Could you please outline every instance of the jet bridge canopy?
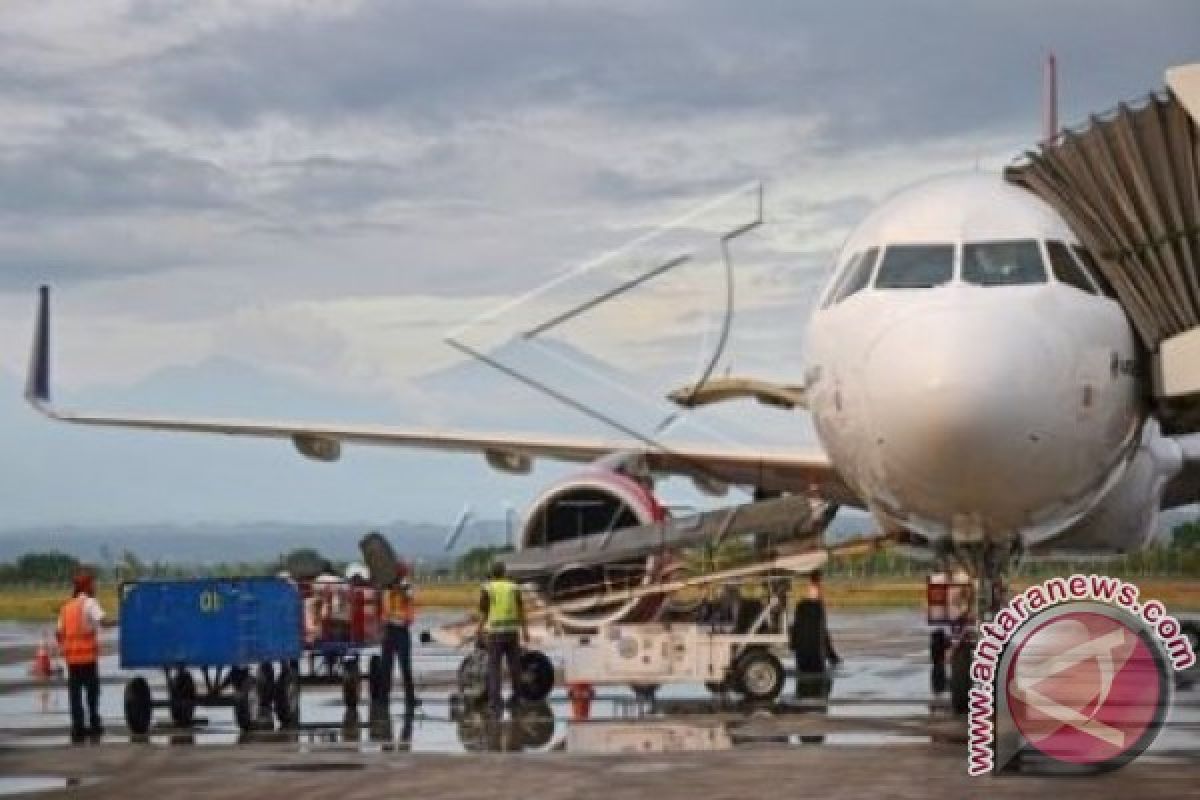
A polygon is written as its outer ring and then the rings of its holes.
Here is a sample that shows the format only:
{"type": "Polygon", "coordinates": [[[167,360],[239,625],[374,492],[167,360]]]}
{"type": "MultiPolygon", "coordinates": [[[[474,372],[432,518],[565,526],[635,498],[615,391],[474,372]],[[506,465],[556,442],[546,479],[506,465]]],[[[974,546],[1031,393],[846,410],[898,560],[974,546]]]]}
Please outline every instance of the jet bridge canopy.
{"type": "MultiPolygon", "coordinates": [[[[1198,64],[1168,72],[1169,89],[1133,105],[1124,104],[1105,116],[1093,116],[1085,127],[1064,132],[1005,171],[1006,179],[1035,192],[1060,212],[1096,260],[1098,269],[1121,302],[1146,349],[1162,357],[1171,352],[1170,340],[1200,328],[1200,138],[1194,113],[1200,110],[1198,64]]],[[[1187,381],[1183,393],[1192,394],[1200,389],[1200,373],[1187,381]]],[[[1172,394],[1161,390],[1164,362],[1157,363],[1159,395],[1172,394]]]]}

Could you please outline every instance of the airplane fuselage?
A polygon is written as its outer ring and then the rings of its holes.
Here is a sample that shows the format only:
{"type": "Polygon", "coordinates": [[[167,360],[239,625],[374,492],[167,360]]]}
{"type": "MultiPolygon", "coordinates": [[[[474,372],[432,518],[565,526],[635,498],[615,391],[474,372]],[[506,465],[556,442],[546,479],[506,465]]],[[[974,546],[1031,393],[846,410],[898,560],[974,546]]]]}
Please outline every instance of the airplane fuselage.
{"type": "MultiPolygon", "coordinates": [[[[1124,477],[1137,452],[1158,429],[1143,431],[1146,412],[1141,396],[1141,370],[1133,331],[1117,302],[1104,293],[1067,225],[1042,201],[992,175],[974,174],[934,180],[904,192],[872,214],[849,239],[809,328],[806,391],[818,435],[840,473],[880,520],[932,540],[948,537],[961,541],[1018,536],[1029,546],[1044,545],[1098,509],[1124,477]]],[[[1152,491],[1138,491],[1147,507],[1158,502],[1152,491]]]]}

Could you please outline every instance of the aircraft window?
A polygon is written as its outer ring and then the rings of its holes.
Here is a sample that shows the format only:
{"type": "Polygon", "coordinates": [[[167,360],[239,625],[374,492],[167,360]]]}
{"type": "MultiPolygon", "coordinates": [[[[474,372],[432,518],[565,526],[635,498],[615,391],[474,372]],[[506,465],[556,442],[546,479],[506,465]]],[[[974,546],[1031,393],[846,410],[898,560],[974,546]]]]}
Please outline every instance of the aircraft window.
{"type": "Polygon", "coordinates": [[[855,255],[847,265],[842,281],[833,296],[832,304],[838,303],[861,290],[869,284],[871,275],[877,259],[878,248],[872,248],[863,253],[855,255]]]}
{"type": "Polygon", "coordinates": [[[954,246],[950,244],[931,244],[927,245],[891,245],[886,248],[875,284],[875,288],[930,288],[944,284],[951,280],[953,274],[954,246]]]}
{"type": "Polygon", "coordinates": [[[1037,244],[1034,240],[1014,240],[970,243],[964,245],[962,275],[963,281],[983,286],[1002,286],[1041,283],[1046,282],[1046,273],[1037,244]]]}
{"type": "Polygon", "coordinates": [[[1055,277],[1059,282],[1092,294],[1097,294],[1096,290],[1081,266],[1074,260],[1065,244],[1060,241],[1047,241],[1046,246],[1050,265],[1055,277]]]}

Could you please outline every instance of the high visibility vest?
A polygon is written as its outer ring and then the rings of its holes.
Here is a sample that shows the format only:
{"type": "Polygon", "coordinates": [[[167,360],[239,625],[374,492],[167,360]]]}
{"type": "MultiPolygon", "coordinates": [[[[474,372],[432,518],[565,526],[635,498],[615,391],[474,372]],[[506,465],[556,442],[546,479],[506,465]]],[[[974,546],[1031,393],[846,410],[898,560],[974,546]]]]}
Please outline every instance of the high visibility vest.
{"type": "Polygon", "coordinates": [[[93,664],[98,661],[98,635],[86,613],[87,595],[79,594],[64,604],[60,611],[58,629],[61,634],[61,646],[63,656],[67,664],[71,666],[93,664]]]}
{"type": "Polygon", "coordinates": [[[486,629],[490,632],[496,632],[515,631],[519,626],[519,589],[516,583],[507,579],[501,579],[487,582],[484,588],[488,598],[488,611],[486,623],[486,629]]]}
{"type": "Polygon", "coordinates": [[[384,619],[388,624],[411,625],[415,619],[415,604],[410,595],[412,589],[406,587],[402,588],[390,588],[384,591],[384,619]]]}

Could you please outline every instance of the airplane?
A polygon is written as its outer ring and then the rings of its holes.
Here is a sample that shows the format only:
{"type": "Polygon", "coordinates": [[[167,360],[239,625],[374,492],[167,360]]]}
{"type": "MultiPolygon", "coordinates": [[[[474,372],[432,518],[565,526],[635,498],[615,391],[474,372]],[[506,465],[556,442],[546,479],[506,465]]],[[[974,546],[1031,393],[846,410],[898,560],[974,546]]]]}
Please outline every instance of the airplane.
{"type": "MultiPolygon", "coordinates": [[[[703,486],[735,485],[752,488],[759,499],[789,495],[867,509],[884,535],[908,549],[955,561],[980,581],[981,616],[1015,560],[1032,554],[1128,552],[1152,542],[1160,509],[1196,502],[1200,495],[1200,433],[1166,433],[1150,388],[1151,364],[1126,311],[1094,258],[1060,211],[1033,192],[995,173],[973,172],[933,178],[902,190],[880,205],[849,235],[809,321],[804,364],[797,353],[794,383],[777,384],[746,378],[719,378],[670,394],[683,407],[751,398],[785,410],[808,410],[821,446],[754,451],[689,445],[651,446],[641,440],[536,436],[278,421],[184,418],[67,411],[51,404],[49,288],[42,288],[25,397],[40,413],[71,424],[290,440],[304,457],[336,461],[343,445],[375,445],[482,454],[496,470],[525,474],[538,458],[585,464],[583,471],[549,487],[531,504],[517,548],[533,549],[618,528],[661,525],[666,513],[654,494],[651,476],[685,475],[703,486]],[[582,504],[600,509],[588,514],[564,511],[582,504]],[[565,513],[575,514],[570,526],[554,523],[565,513]]],[[[646,581],[654,568],[646,562],[634,579],[646,581]]],[[[1200,106],[1193,91],[1182,100],[1190,108],[1200,106]]]]}

